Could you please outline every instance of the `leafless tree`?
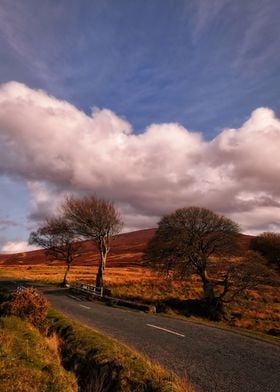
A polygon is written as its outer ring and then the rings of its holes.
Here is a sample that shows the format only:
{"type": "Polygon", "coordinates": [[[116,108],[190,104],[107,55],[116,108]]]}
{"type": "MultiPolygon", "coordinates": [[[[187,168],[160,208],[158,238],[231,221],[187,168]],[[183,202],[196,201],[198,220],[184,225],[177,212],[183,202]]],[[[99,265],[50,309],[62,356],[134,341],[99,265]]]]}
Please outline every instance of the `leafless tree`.
{"type": "Polygon", "coordinates": [[[171,279],[187,280],[191,274],[197,274],[201,279],[204,295],[204,299],[209,317],[219,320],[224,314],[224,303],[230,302],[243,294],[247,289],[251,289],[260,284],[270,283],[273,278],[270,270],[266,267],[264,258],[258,253],[250,251],[245,254],[241,252],[238,241],[239,233],[239,226],[235,222],[208,209],[195,207],[181,208],[169,215],[164,216],[160,221],[155,235],[149,243],[144,257],[148,264],[161,273],[165,274],[171,279]],[[209,272],[211,261],[219,259],[219,270],[210,276],[209,272]],[[233,256],[238,256],[233,263],[228,261],[233,256]]]}
{"type": "Polygon", "coordinates": [[[73,226],[76,233],[83,238],[93,241],[96,245],[100,256],[97,275],[96,276],[96,287],[103,287],[103,275],[106,265],[107,257],[110,250],[111,242],[113,236],[119,233],[123,224],[119,213],[115,208],[112,202],[104,199],[100,199],[94,196],[79,198],[69,197],[66,200],[62,207],[64,215],[73,226]]]}
{"type": "Polygon", "coordinates": [[[46,220],[38,229],[30,234],[29,243],[31,244],[35,244],[45,249],[46,256],[54,260],[63,260],[66,264],[66,268],[63,280],[63,285],[66,286],[68,273],[74,260],[79,254],[81,248],[81,244],[74,231],[72,224],[62,217],[55,217],[46,220]]]}
{"type": "MultiPolygon", "coordinates": [[[[208,275],[208,267],[210,259],[212,255],[223,257],[235,254],[238,248],[237,240],[239,231],[239,226],[234,222],[224,216],[220,216],[208,209],[195,207],[177,209],[174,213],[165,216],[160,220],[158,228],[154,237],[150,242],[145,255],[145,259],[158,270],[168,273],[169,277],[184,279],[191,274],[196,274],[201,278],[204,294],[204,298],[210,306],[216,309],[222,308],[221,302],[215,294],[215,289],[217,282],[208,275]]],[[[224,278],[224,285],[228,284],[229,276],[224,278]]]]}

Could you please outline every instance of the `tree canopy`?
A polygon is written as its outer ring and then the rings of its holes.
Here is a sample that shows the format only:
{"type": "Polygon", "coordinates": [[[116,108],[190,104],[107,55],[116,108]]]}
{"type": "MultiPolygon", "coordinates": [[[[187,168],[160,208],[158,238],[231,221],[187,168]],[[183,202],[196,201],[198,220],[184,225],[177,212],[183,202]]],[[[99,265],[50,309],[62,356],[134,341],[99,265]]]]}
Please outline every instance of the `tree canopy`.
{"type": "Polygon", "coordinates": [[[210,255],[223,256],[237,253],[238,247],[237,241],[239,230],[239,225],[227,218],[216,214],[208,209],[196,207],[177,209],[174,213],[164,216],[160,221],[155,236],[149,244],[146,254],[146,259],[150,259],[153,263],[159,263],[168,271],[179,272],[180,276],[193,271],[203,277],[210,255]]]}
{"type": "Polygon", "coordinates": [[[48,219],[35,231],[30,234],[29,243],[38,245],[44,249],[47,256],[54,260],[63,260],[67,265],[63,281],[64,286],[67,284],[67,276],[71,266],[81,247],[80,243],[73,228],[73,225],[62,216],[61,216],[48,219]]]}
{"type": "Polygon", "coordinates": [[[229,279],[229,273],[224,276],[222,281],[217,281],[209,276],[208,271],[208,266],[211,256],[229,256],[237,253],[239,248],[238,243],[239,226],[231,220],[208,209],[196,207],[177,209],[175,212],[164,216],[159,222],[157,231],[147,247],[145,258],[151,266],[161,272],[165,272],[169,277],[184,280],[191,274],[197,274],[200,278],[202,282],[204,297],[210,308],[214,308],[218,313],[222,311],[222,299],[225,294],[221,294],[217,296],[214,289],[218,285],[224,285],[224,291],[228,291],[229,279]]]}
{"type": "Polygon", "coordinates": [[[96,196],[88,196],[90,197],[78,198],[71,197],[66,199],[62,207],[63,214],[73,227],[76,234],[95,243],[99,252],[100,257],[97,275],[96,278],[96,286],[101,287],[103,286],[103,273],[106,266],[107,257],[110,250],[111,242],[113,236],[119,233],[123,224],[119,213],[116,209],[111,201],[95,197],[96,196]]]}

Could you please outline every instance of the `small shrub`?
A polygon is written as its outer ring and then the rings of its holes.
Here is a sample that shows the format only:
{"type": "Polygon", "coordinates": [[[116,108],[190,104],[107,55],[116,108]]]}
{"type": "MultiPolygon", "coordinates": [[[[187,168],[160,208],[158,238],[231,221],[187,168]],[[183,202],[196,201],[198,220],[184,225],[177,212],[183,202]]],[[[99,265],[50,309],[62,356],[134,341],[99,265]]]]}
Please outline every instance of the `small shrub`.
{"type": "Polygon", "coordinates": [[[12,294],[10,301],[6,303],[4,307],[7,314],[14,315],[28,321],[38,328],[42,331],[44,331],[46,327],[46,320],[49,306],[48,302],[36,289],[32,288],[23,288],[25,289],[18,290],[12,294]]]}

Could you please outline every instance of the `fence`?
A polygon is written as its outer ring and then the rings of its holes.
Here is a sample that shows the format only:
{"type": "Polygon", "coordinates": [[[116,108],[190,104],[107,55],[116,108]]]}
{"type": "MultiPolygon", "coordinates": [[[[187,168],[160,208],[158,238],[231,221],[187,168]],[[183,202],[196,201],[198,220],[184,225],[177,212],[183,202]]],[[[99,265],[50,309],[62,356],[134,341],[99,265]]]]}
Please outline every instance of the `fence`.
{"type": "Polygon", "coordinates": [[[26,289],[26,287],[24,285],[20,284],[19,284],[16,289],[17,294],[18,293],[22,293],[21,292],[26,289]]]}
{"type": "Polygon", "coordinates": [[[73,290],[91,295],[100,296],[98,297],[103,297],[103,287],[97,287],[92,284],[89,284],[76,282],[71,284],[71,289],[73,289],[73,290]]]}

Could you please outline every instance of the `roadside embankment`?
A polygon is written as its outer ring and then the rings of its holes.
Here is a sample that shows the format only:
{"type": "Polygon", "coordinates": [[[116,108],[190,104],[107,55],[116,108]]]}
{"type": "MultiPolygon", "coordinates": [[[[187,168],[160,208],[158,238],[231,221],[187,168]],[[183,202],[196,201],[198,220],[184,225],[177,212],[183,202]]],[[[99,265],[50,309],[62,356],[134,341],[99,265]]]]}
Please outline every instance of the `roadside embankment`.
{"type": "Polygon", "coordinates": [[[135,392],[181,392],[194,391],[191,387],[183,384],[176,376],[169,372],[152,363],[126,346],[91,329],[71,320],[62,314],[52,309],[50,309],[48,318],[51,324],[50,333],[58,335],[61,343],[60,349],[63,366],[68,370],[74,371],[77,377],[80,390],[84,392],[94,391],[135,392]]]}
{"type": "Polygon", "coordinates": [[[60,363],[60,359],[57,353],[51,349],[48,339],[40,334],[38,330],[29,323],[14,316],[0,317],[0,392],[66,392],[77,392],[78,388],[74,374],[64,370],[60,363]]]}

